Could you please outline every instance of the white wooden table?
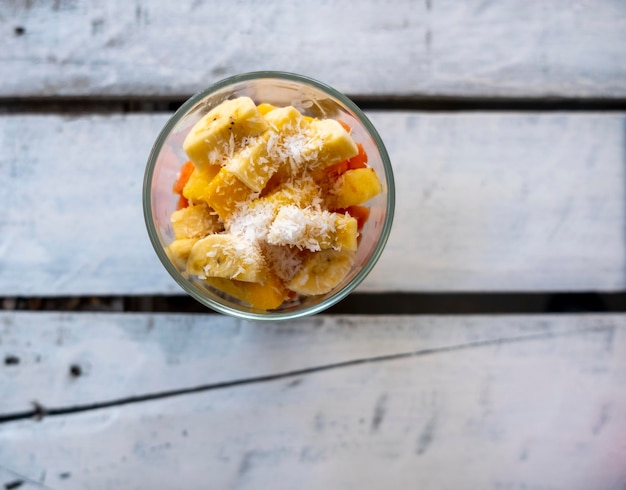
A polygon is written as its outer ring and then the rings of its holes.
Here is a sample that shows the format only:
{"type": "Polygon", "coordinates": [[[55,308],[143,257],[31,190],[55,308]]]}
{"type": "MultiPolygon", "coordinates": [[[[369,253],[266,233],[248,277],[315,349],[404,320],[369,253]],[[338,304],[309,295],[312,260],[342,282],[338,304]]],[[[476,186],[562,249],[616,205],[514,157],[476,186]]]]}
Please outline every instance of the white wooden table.
{"type": "Polygon", "coordinates": [[[362,301],[375,302],[386,296],[460,293],[475,298],[588,291],[621,299],[626,288],[626,6],[622,0],[526,2],[424,0],[343,2],[96,1],[0,2],[0,227],[0,460],[0,489],[473,489],[518,490],[622,489],[626,487],[626,306],[610,312],[438,314],[330,314],[280,324],[245,322],[210,313],[129,311],[122,306],[134,298],[152,300],[183,295],[151,250],[142,218],[141,189],[145,162],[154,138],[178,102],[213,82],[232,74],[261,69],[294,71],[325,81],[361,102],[387,145],[396,175],[397,207],[394,228],[383,258],[357,292],[362,301]],[[94,297],[109,305],[107,311],[77,311],[67,305],[94,297]],[[13,308],[44,303],[48,309],[13,308]],[[432,111],[439,104],[452,110],[432,111]]]}

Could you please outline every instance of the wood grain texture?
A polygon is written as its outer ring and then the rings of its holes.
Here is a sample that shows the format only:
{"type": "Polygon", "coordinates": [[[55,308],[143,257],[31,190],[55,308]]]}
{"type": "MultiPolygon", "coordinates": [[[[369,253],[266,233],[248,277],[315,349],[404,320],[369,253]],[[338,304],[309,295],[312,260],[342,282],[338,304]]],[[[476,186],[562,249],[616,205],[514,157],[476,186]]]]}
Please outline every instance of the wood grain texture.
{"type": "MultiPolygon", "coordinates": [[[[386,251],[360,291],[616,291],[626,289],[626,231],[624,131],[625,121],[623,113],[603,114],[439,114],[370,112],[370,116],[387,145],[394,169],[397,192],[396,219],[386,251]]],[[[147,238],[141,208],[141,190],[145,163],[152,143],[168,116],[135,114],[131,115],[73,117],[18,115],[0,117],[0,144],[4,151],[0,160],[0,203],[5,211],[0,216],[0,295],[176,294],[182,292],[160,264],[147,238]]]]}
{"type": "MultiPolygon", "coordinates": [[[[288,326],[249,325],[233,320],[213,329],[202,316],[163,316],[150,332],[133,323],[132,316],[109,317],[119,323],[110,334],[104,324],[96,328],[109,348],[115,336],[122,353],[108,358],[109,384],[123,385],[116,363],[124,356],[142,363],[146,358],[128,353],[127,346],[134,341],[147,353],[155,348],[152,337],[167,327],[181,331],[181,321],[195,323],[198,330],[158,341],[162,349],[175,350],[170,341],[189,339],[179,358],[202,372],[204,366],[197,363],[198,342],[225,351],[228,344],[258,370],[260,357],[277,368],[288,358],[303,356],[306,363],[323,351],[316,343],[331,340],[346,359],[369,343],[370,353],[421,346],[446,347],[423,355],[348,366],[304,375],[70,415],[4,423],[0,428],[0,460],[4,468],[50,487],[67,489],[158,488],[316,489],[323,488],[393,489],[416,488],[547,488],[556,490],[621,489],[626,483],[626,416],[626,394],[622,388],[626,375],[626,318],[622,315],[373,318],[347,317],[347,323],[337,318],[320,317],[318,325],[305,322],[288,326]],[[246,346],[245,337],[256,340],[246,346]],[[479,345],[478,339],[493,339],[479,345]],[[250,357],[250,348],[259,350],[250,357]]],[[[90,334],[66,323],[64,338],[80,337],[59,346],[56,351],[78,352],[90,334]]],[[[24,341],[38,330],[32,326],[13,330],[8,339],[24,341]]],[[[40,317],[46,333],[56,324],[44,313],[40,317]]],[[[167,369],[182,377],[173,357],[167,369]]],[[[95,378],[92,390],[103,389],[95,378]]],[[[161,370],[154,370],[153,378],[162,376],[161,370]]]]}
{"type": "MultiPolygon", "coordinates": [[[[545,321],[532,322],[481,317],[460,319],[441,317],[320,316],[288,323],[262,323],[241,321],[219,315],[103,314],[85,314],[6,312],[0,314],[0,361],[5,361],[0,373],[0,385],[4,388],[0,402],[0,415],[33,410],[33,401],[48,409],[75,407],[191,388],[269,376],[359,360],[498,342],[575,334],[589,327],[588,320],[565,316],[545,321]]],[[[605,327],[614,323],[612,316],[606,322],[598,316],[595,326],[605,327]]]]}
{"type": "Polygon", "coordinates": [[[316,77],[352,95],[407,95],[549,97],[626,97],[626,6],[622,0],[529,2],[430,0],[368,0],[357,3],[332,1],[297,3],[244,0],[225,2],[196,0],[128,2],[121,0],[107,2],[58,0],[54,2],[0,2],[0,25],[3,41],[0,63],[3,73],[0,96],[187,96],[226,76],[249,71],[268,69],[292,71],[316,77]]]}

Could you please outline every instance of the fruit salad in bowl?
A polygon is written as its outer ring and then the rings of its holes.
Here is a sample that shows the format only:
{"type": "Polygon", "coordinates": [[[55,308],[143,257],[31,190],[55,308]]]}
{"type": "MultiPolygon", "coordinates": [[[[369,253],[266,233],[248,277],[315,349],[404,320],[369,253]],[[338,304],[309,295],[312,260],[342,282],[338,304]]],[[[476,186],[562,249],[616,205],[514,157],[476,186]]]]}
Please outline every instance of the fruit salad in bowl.
{"type": "Polygon", "coordinates": [[[144,213],[149,234],[159,258],[175,280],[193,297],[215,311],[250,319],[289,319],[320,312],[345,297],[365,278],[381,254],[390,231],[394,206],[394,184],[390,162],[382,141],[369,120],[350,99],[320,82],[298,75],[279,72],[258,72],[231,77],[192,97],[176,112],[159,135],[149,158],[144,181],[144,213]]]}

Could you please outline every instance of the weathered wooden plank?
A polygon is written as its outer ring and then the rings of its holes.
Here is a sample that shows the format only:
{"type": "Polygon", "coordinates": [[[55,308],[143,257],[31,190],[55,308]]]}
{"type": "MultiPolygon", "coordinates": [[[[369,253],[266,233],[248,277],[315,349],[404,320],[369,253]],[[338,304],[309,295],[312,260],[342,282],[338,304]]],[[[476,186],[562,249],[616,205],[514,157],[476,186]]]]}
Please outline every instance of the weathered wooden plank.
{"type": "Polygon", "coordinates": [[[240,1],[226,2],[196,0],[136,2],[118,0],[106,2],[61,0],[53,2],[0,2],[0,27],[4,35],[0,61],[3,73],[0,96],[121,96],[188,95],[228,75],[265,68],[292,71],[315,77],[351,94],[385,95],[626,97],[626,5],[620,0],[584,1],[520,2],[433,0],[422,2],[402,0],[366,0],[356,6],[349,2],[312,2],[300,3],[240,1]]]}
{"type": "Polygon", "coordinates": [[[440,317],[320,316],[287,324],[246,322],[218,315],[198,315],[51,313],[5,312],[0,314],[0,359],[5,365],[0,371],[0,415],[33,410],[34,402],[48,409],[82,406],[156,393],[162,393],[236,380],[267,376],[351,361],[405,353],[419,352],[512,339],[576,334],[592,325],[604,328],[614,324],[618,317],[597,317],[592,320],[564,316],[553,319],[543,318],[534,322],[523,319],[440,317]]]}
{"type": "Polygon", "coordinates": [[[40,479],[45,477],[45,475],[39,475],[39,480],[31,479],[19,473],[4,467],[0,464],[0,485],[4,485],[0,488],[7,490],[19,489],[20,490],[45,490],[50,487],[41,484],[40,479]]]}
{"type": "Polygon", "coordinates": [[[386,252],[364,288],[369,290],[447,291],[623,290],[626,285],[626,230],[624,133],[626,120],[623,116],[557,114],[503,115],[480,114],[468,115],[409,115],[403,120],[388,114],[374,114],[374,119],[390,149],[398,186],[398,206],[391,238],[386,252]]]}
{"type": "MultiPolygon", "coordinates": [[[[393,163],[397,188],[396,217],[387,250],[360,291],[480,291],[623,290],[626,286],[626,227],[624,141],[625,118],[623,113],[603,114],[437,114],[373,112],[369,114],[385,140],[393,163]]],[[[167,115],[129,115],[66,117],[25,115],[0,117],[0,180],[0,204],[5,211],[0,216],[0,295],[128,294],[177,293],[181,291],[160,265],[148,240],[141,209],[141,190],[144,167],[150,148],[167,115]]]]}
{"type": "MultiPolygon", "coordinates": [[[[54,488],[80,489],[145,488],[240,488],[311,489],[328,488],[367,489],[390,488],[547,488],[556,490],[621,489],[626,483],[626,415],[626,316],[566,316],[414,318],[413,331],[417,339],[454,333],[467,341],[483,335],[480,325],[493,326],[514,336],[543,331],[546,335],[524,340],[509,340],[390,361],[368,363],[272,381],[77,414],[7,423],[0,426],[0,460],[3,466],[54,488]]],[[[362,328],[335,325],[355,342],[362,337],[374,344],[403,325],[396,317],[379,318],[381,331],[379,339],[371,325],[362,328]]],[[[267,364],[307,352],[297,341],[273,352],[264,344],[267,364]]],[[[314,339],[324,338],[325,328],[304,327],[305,332],[315,330],[314,339]]],[[[304,335],[292,324],[290,335],[304,335]]],[[[269,333],[263,325],[257,340],[269,333]]],[[[240,357],[249,361],[245,348],[240,357]]]]}

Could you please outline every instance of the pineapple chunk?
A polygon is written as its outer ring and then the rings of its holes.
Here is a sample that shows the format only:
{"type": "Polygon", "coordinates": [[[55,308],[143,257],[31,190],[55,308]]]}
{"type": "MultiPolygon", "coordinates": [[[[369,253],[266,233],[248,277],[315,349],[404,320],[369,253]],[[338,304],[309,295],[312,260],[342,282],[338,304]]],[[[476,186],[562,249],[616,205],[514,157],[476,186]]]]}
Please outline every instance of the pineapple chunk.
{"type": "Polygon", "coordinates": [[[176,211],[172,213],[171,219],[174,235],[176,239],[194,238],[201,238],[209,234],[219,232],[221,227],[218,218],[204,202],[196,205],[192,205],[176,211]]]}
{"type": "Polygon", "coordinates": [[[301,208],[304,208],[313,205],[317,202],[321,202],[321,189],[312,178],[303,176],[302,178],[292,182],[285,182],[259,200],[263,201],[275,203],[277,208],[283,205],[294,204],[301,208]]]}
{"type": "Polygon", "coordinates": [[[213,165],[201,171],[201,170],[197,168],[193,171],[183,189],[182,193],[185,198],[194,203],[206,201],[206,190],[209,184],[219,171],[221,167],[218,165],[213,165]]]}
{"type": "Polygon", "coordinates": [[[309,125],[304,117],[299,111],[292,106],[288,106],[275,109],[265,115],[265,118],[270,127],[277,133],[284,135],[294,134],[306,129],[309,125]]]}
{"type": "Polygon", "coordinates": [[[271,104],[267,103],[262,103],[257,106],[257,107],[260,113],[264,115],[276,109],[277,107],[271,104]]]}
{"type": "Polygon", "coordinates": [[[336,230],[336,236],[330,247],[336,250],[341,250],[356,251],[358,244],[357,237],[358,239],[358,220],[353,217],[340,214],[336,218],[335,224],[336,230]]]}
{"type": "Polygon", "coordinates": [[[205,200],[218,214],[222,221],[225,221],[236,211],[239,204],[246,201],[252,197],[252,191],[233,174],[223,167],[206,188],[205,200]]]}
{"type": "Polygon", "coordinates": [[[331,165],[353,157],[358,154],[358,147],[350,135],[340,123],[332,119],[326,119],[324,120],[313,120],[310,124],[310,139],[306,144],[303,152],[303,156],[309,163],[309,170],[327,167],[331,165]]]}
{"type": "Polygon", "coordinates": [[[362,204],[382,192],[382,186],[374,170],[368,167],[348,170],[339,177],[327,199],[327,204],[330,209],[343,209],[355,205],[362,204]]]}

